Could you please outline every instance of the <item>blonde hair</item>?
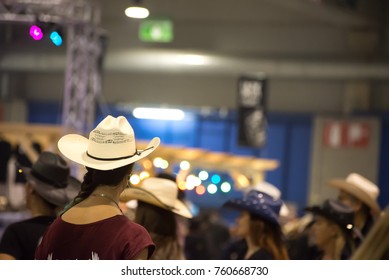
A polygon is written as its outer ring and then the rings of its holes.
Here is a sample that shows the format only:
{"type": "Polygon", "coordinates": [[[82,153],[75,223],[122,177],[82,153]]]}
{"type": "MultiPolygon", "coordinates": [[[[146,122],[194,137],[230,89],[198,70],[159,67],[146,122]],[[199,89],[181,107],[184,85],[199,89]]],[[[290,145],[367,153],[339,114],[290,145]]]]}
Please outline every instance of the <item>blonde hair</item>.
{"type": "MultiPolygon", "coordinates": [[[[333,227],[335,231],[336,229],[335,235],[334,235],[332,240],[333,248],[331,259],[336,260],[340,260],[346,256],[342,255],[345,249],[350,251],[351,254],[353,252],[355,248],[353,238],[351,234],[347,234],[339,225],[332,220],[324,216],[320,216],[324,219],[323,220],[327,225],[327,227],[333,227]]],[[[349,258],[349,255],[346,257],[349,258]]]]}
{"type": "MultiPolygon", "coordinates": [[[[334,247],[335,247],[333,252],[335,261],[336,260],[340,260],[342,257],[342,253],[346,245],[346,238],[343,233],[342,233],[340,228],[338,228],[339,232],[338,233],[335,237],[334,243],[334,247]]],[[[337,224],[336,226],[338,227],[337,224]]]]}
{"type": "Polygon", "coordinates": [[[150,231],[150,235],[152,239],[156,246],[156,250],[155,251],[150,259],[153,260],[185,260],[185,257],[182,246],[178,242],[177,238],[170,236],[165,236],[151,232],[150,231]]]}

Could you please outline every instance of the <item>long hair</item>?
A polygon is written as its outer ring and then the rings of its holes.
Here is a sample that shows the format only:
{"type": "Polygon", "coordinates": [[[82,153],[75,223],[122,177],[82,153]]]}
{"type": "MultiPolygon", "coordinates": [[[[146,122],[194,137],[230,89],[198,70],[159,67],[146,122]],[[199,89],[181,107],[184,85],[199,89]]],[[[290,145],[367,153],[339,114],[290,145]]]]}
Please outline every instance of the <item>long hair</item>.
{"type": "Polygon", "coordinates": [[[114,187],[118,185],[122,181],[124,177],[129,175],[132,171],[134,164],[135,163],[131,163],[131,164],[111,170],[99,170],[88,167],[85,167],[87,171],[84,176],[83,181],[81,184],[81,189],[77,196],[67,205],[62,213],[66,212],[69,209],[79,203],[85,199],[100,185],[105,185],[114,187]]]}
{"type": "MultiPolygon", "coordinates": [[[[355,249],[355,245],[354,241],[353,232],[345,229],[347,228],[341,226],[332,220],[324,216],[318,216],[321,217],[321,221],[325,224],[322,225],[328,228],[329,227],[333,227],[335,231],[335,234],[329,236],[328,242],[332,242],[332,251],[330,256],[326,256],[334,260],[349,259],[355,249]]],[[[321,246],[317,244],[320,248],[322,252],[321,258],[323,258],[325,253],[321,247],[321,246]]],[[[314,222],[317,223],[319,222],[314,222]]]]}
{"type": "Polygon", "coordinates": [[[183,249],[179,243],[177,233],[177,224],[176,215],[170,211],[138,200],[138,204],[134,221],[139,224],[145,227],[150,234],[156,246],[156,249],[151,259],[184,259],[183,249]]]}
{"type": "Polygon", "coordinates": [[[266,222],[260,218],[254,215],[250,214],[250,220],[249,235],[254,244],[259,247],[264,249],[272,255],[274,260],[285,260],[289,259],[286,244],[280,227],[276,225],[266,222]]]}

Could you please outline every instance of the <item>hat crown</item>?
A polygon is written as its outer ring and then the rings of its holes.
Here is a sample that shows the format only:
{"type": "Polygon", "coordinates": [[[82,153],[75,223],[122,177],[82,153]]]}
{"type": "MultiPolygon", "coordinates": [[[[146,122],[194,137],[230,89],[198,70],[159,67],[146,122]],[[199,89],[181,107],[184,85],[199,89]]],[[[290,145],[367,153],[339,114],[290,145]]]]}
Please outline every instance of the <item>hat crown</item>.
{"type": "MultiPolygon", "coordinates": [[[[281,191],[274,185],[268,182],[264,181],[262,181],[255,186],[254,189],[268,194],[272,197],[278,199],[282,198],[281,197],[281,191]]],[[[283,217],[286,217],[290,215],[290,211],[289,209],[283,201],[281,204],[281,208],[279,212],[279,215],[283,217]]]]}
{"type": "Polygon", "coordinates": [[[121,201],[126,201],[135,200],[142,201],[149,204],[154,205],[163,209],[167,210],[184,217],[188,218],[192,218],[193,216],[191,212],[184,202],[178,198],[178,186],[173,180],[157,177],[152,177],[143,180],[140,187],[131,187],[126,189],[121,193],[120,198],[121,201]]]}
{"type": "Polygon", "coordinates": [[[354,213],[352,208],[348,206],[337,200],[335,200],[329,199],[324,202],[323,206],[323,210],[326,211],[332,216],[333,220],[345,226],[349,224],[353,224],[354,220],[354,213]]]}
{"type": "Polygon", "coordinates": [[[178,188],[175,182],[172,181],[168,179],[161,178],[157,178],[153,177],[155,178],[148,178],[143,180],[141,187],[142,188],[153,195],[166,206],[170,208],[173,208],[175,204],[178,194],[178,188]]]}
{"type": "Polygon", "coordinates": [[[268,207],[274,214],[278,216],[281,208],[282,202],[279,198],[275,198],[268,194],[267,193],[255,190],[253,190],[248,193],[247,198],[247,199],[252,200],[254,204],[259,204],[268,207]]]}
{"type": "Polygon", "coordinates": [[[95,129],[90,132],[88,146],[88,155],[97,159],[119,159],[124,157],[128,157],[136,153],[136,148],[135,137],[133,129],[125,117],[121,116],[115,118],[109,115],[97,125],[95,129]]]}
{"type": "Polygon", "coordinates": [[[378,186],[366,178],[356,173],[352,173],[347,176],[346,181],[351,184],[358,188],[368,195],[374,200],[376,200],[377,199],[379,194],[379,190],[378,186]]]}
{"type": "Polygon", "coordinates": [[[58,188],[65,188],[68,183],[68,178],[70,174],[70,169],[65,160],[57,154],[47,151],[43,151],[39,156],[38,160],[32,165],[31,170],[31,174],[38,179],[58,188]]]}
{"type": "Polygon", "coordinates": [[[255,186],[254,189],[268,194],[272,197],[278,199],[281,197],[281,191],[275,186],[267,182],[263,181],[262,181],[255,186]]]}
{"type": "Polygon", "coordinates": [[[279,225],[278,218],[279,218],[280,210],[283,202],[279,199],[271,197],[269,194],[256,190],[250,190],[244,197],[243,199],[232,199],[225,203],[226,206],[231,206],[238,209],[245,210],[249,212],[253,215],[261,218],[273,224],[279,225]]]}
{"type": "Polygon", "coordinates": [[[333,222],[339,225],[342,229],[346,231],[350,231],[353,227],[354,221],[354,213],[353,209],[349,206],[342,203],[341,201],[333,199],[326,199],[320,206],[316,206],[310,207],[305,208],[306,211],[309,211],[324,217],[333,222]]]}

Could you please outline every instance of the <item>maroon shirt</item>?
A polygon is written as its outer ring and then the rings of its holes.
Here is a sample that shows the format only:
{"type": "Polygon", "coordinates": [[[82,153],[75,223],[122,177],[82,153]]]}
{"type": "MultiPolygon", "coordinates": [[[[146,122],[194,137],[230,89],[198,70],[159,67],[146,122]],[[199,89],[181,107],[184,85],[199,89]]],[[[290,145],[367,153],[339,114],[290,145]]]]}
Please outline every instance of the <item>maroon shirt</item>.
{"type": "Polygon", "coordinates": [[[35,258],[39,260],[45,259],[74,260],[86,260],[90,259],[111,260],[120,259],[125,260],[132,259],[141,252],[144,248],[148,248],[148,258],[150,258],[155,248],[155,246],[149,234],[144,227],[131,221],[126,216],[118,215],[97,222],[86,224],[73,224],[63,221],[59,216],[47,230],[35,253],[35,258]]]}

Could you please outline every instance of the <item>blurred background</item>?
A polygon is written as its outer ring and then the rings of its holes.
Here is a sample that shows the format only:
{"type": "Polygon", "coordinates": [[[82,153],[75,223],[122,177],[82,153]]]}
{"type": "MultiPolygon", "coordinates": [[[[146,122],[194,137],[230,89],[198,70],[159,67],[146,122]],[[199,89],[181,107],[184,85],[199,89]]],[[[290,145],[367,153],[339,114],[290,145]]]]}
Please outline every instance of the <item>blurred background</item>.
{"type": "Polygon", "coordinates": [[[210,0],[145,0],[141,1],[125,0],[96,1],[76,0],[0,0],[0,134],[4,147],[1,156],[1,194],[3,211],[22,209],[22,192],[10,187],[9,162],[15,154],[13,150],[22,148],[21,154],[33,161],[34,151],[56,148],[57,139],[67,131],[86,133],[108,114],[127,116],[140,143],[158,135],[163,143],[158,154],[139,165],[132,182],[135,186],[144,178],[160,171],[168,171],[180,175],[179,187],[184,190],[195,211],[219,208],[228,198],[239,195],[242,189],[267,180],[281,191],[281,196],[298,215],[306,205],[320,202],[335,193],[325,184],[331,178],[345,178],[350,172],[358,172],[380,186],[379,201],[382,207],[389,203],[389,140],[389,28],[389,3],[384,0],[210,0]],[[129,18],[124,11],[134,5],[146,7],[150,13],[147,18],[129,18]],[[174,110],[158,112],[153,116],[134,113],[137,108],[174,110]]]}

